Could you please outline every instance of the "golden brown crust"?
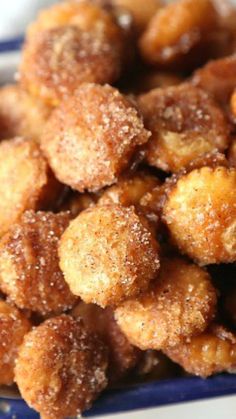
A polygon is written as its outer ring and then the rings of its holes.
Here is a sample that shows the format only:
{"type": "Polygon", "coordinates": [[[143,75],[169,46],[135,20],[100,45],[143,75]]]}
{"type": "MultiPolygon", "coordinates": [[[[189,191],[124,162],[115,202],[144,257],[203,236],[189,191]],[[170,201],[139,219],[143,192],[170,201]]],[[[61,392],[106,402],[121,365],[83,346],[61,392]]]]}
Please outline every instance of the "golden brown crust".
{"type": "Polygon", "coordinates": [[[73,26],[67,26],[53,29],[38,34],[37,38],[27,41],[24,47],[21,68],[21,85],[33,95],[42,99],[49,104],[56,105],[74,93],[79,85],[85,82],[106,83],[111,83],[117,79],[121,71],[120,45],[115,46],[111,41],[103,38],[98,38],[96,34],[84,32],[73,26]]]}
{"type": "Polygon", "coordinates": [[[204,378],[222,372],[229,372],[234,373],[236,370],[236,336],[224,327],[219,325],[213,325],[209,330],[198,336],[191,338],[185,343],[173,348],[166,349],[165,352],[173,361],[178,363],[188,372],[195,375],[198,375],[204,378]]]}
{"type": "Polygon", "coordinates": [[[61,187],[52,174],[37,144],[36,143],[27,141],[21,138],[1,142],[0,147],[0,193],[1,197],[0,204],[0,236],[7,232],[13,222],[17,222],[24,211],[28,209],[33,209],[46,208],[52,202],[53,202],[61,189],[61,187]]]}
{"type": "Polygon", "coordinates": [[[23,397],[27,403],[45,417],[49,417],[53,419],[61,419],[65,417],[78,415],[84,410],[89,407],[91,403],[106,386],[107,382],[105,373],[107,366],[107,354],[104,345],[94,336],[89,335],[80,320],[75,321],[72,317],[64,315],[48,320],[27,334],[20,349],[18,358],[16,363],[15,374],[16,382],[23,397]]]}
{"type": "Polygon", "coordinates": [[[118,180],[116,184],[106,189],[99,199],[98,204],[100,205],[119,204],[126,207],[134,205],[134,206],[139,207],[140,202],[143,196],[147,193],[153,190],[160,182],[156,177],[140,172],[128,177],[124,177],[118,180]]]}
{"type": "Polygon", "coordinates": [[[107,85],[103,86],[92,84],[85,84],[77,90],[75,95],[61,105],[52,115],[47,124],[42,141],[42,148],[57,178],[73,188],[82,192],[86,189],[93,191],[114,183],[123,170],[128,166],[132,157],[139,147],[148,141],[149,133],[144,127],[140,116],[129,100],[124,97],[118,90],[107,85]]]}
{"type": "Polygon", "coordinates": [[[67,1],[62,1],[40,11],[35,21],[30,24],[27,30],[27,37],[31,38],[35,36],[40,32],[60,27],[69,26],[75,26],[86,32],[95,31],[93,32],[110,35],[117,32],[117,29],[112,18],[112,15],[105,6],[106,1],[89,1],[85,0],[81,1],[73,0],[65,0],[67,1]]]}
{"type": "Polygon", "coordinates": [[[76,219],[72,221],[61,238],[59,249],[60,265],[72,292],[80,297],[87,303],[95,303],[103,307],[116,305],[123,300],[135,295],[142,291],[146,290],[159,268],[158,245],[145,223],[135,212],[133,207],[126,208],[118,205],[98,206],[82,212],[76,219]]]}
{"type": "Polygon", "coordinates": [[[137,346],[141,349],[162,349],[168,346],[173,346],[187,337],[192,336],[203,331],[208,325],[212,319],[215,313],[216,297],[216,292],[211,282],[211,280],[207,272],[195,265],[178,258],[173,258],[162,261],[160,275],[157,279],[154,286],[150,290],[139,297],[126,301],[117,308],[115,312],[115,317],[121,329],[131,343],[137,346]]]}
{"type": "Polygon", "coordinates": [[[207,34],[217,26],[217,16],[210,0],[206,0],[180,0],[161,9],[153,16],[148,25],[140,40],[139,45],[141,53],[146,62],[152,64],[168,64],[177,60],[181,57],[185,60],[188,52],[196,45],[203,41],[207,34]]]}
{"type": "Polygon", "coordinates": [[[24,315],[18,309],[11,305],[5,302],[0,299],[0,372],[0,385],[9,385],[13,384],[14,380],[14,370],[15,362],[17,355],[18,349],[21,344],[23,340],[24,335],[29,331],[31,327],[30,323],[24,315]]]}
{"type": "Polygon", "coordinates": [[[78,85],[84,82],[111,83],[117,79],[121,73],[125,35],[110,13],[90,2],[81,2],[71,1],[58,4],[42,12],[36,22],[30,26],[23,52],[22,62],[20,68],[20,76],[21,84],[32,94],[40,97],[45,101],[54,105],[69,96],[77,89],[78,85]]]}
{"type": "Polygon", "coordinates": [[[236,244],[235,240],[236,216],[236,170],[232,168],[222,167],[213,168],[208,167],[194,170],[180,178],[170,192],[163,210],[163,218],[168,228],[175,243],[181,251],[189,256],[203,265],[215,263],[230,263],[236,261],[236,244]]]}
{"type": "Polygon", "coordinates": [[[26,211],[18,223],[12,226],[8,233],[4,236],[0,242],[0,288],[18,307],[36,312],[41,315],[46,316],[60,313],[72,307],[75,303],[77,299],[71,293],[68,286],[64,280],[63,275],[59,267],[59,262],[57,253],[59,240],[62,234],[68,225],[70,220],[69,213],[63,213],[55,214],[48,212],[42,212],[26,211]]]}
{"type": "Polygon", "coordinates": [[[185,83],[180,85],[163,89],[155,89],[139,97],[138,103],[146,128],[152,132],[152,136],[148,142],[146,158],[149,164],[168,172],[174,172],[181,169],[195,159],[210,152],[223,151],[227,148],[229,141],[229,126],[222,111],[210,97],[202,90],[185,83]]]}
{"type": "Polygon", "coordinates": [[[209,93],[219,104],[225,107],[229,106],[230,97],[235,87],[236,83],[236,55],[234,55],[216,60],[208,62],[204,67],[196,71],[193,76],[192,81],[194,85],[201,88],[205,91],[209,93]]]}
{"type": "Polygon", "coordinates": [[[22,136],[30,140],[35,139],[33,140],[39,141],[42,134],[43,128],[48,118],[51,111],[51,108],[45,105],[38,100],[32,97],[23,90],[17,85],[8,85],[0,88],[0,139],[12,138],[18,136],[22,136]]]}
{"type": "Polygon", "coordinates": [[[88,329],[89,333],[94,333],[99,335],[107,345],[109,350],[109,365],[107,374],[110,382],[114,383],[121,379],[131,369],[135,366],[140,358],[141,354],[140,350],[131,344],[122,332],[114,318],[113,310],[109,309],[103,309],[94,304],[85,304],[84,302],[80,302],[72,311],[73,317],[79,317],[83,319],[85,325],[88,329]]]}

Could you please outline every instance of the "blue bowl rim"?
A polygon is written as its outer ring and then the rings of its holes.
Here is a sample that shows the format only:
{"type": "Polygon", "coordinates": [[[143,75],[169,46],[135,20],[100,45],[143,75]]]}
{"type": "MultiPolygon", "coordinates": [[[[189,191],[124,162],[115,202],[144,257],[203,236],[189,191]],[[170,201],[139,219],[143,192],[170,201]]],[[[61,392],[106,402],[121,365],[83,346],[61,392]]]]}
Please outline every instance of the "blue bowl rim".
{"type": "MultiPolygon", "coordinates": [[[[196,377],[189,377],[170,379],[159,380],[154,382],[132,386],[118,390],[110,390],[104,393],[94,404],[95,405],[82,416],[89,417],[132,411],[131,410],[145,409],[191,401],[236,394],[236,375],[222,374],[207,379],[203,379],[196,377]]],[[[30,409],[22,399],[17,400],[5,399],[0,399],[0,402],[7,402],[11,409],[9,413],[0,415],[0,419],[10,419],[15,415],[17,419],[39,419],[37,413],[30,409]]]]}
{"type": "Polygon", "coordinates": [[[22,35],[20,36],[3,40],[0,41],[0,53],[7,53],[19,51],[22,45],[24,38],[24,36],[22,35]]]}

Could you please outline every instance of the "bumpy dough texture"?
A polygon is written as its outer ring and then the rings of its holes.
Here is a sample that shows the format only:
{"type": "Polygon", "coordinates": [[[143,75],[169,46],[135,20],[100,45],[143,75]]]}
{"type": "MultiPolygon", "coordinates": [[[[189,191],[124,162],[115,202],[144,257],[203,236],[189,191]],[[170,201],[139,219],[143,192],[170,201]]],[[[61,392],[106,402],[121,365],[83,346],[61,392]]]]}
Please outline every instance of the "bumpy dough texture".
{"type": "Polygon", "coordinates": [[[205,92],[186,83],[178,86],[161,89],[155,89],[139,97],[139,108],[144,118],[145,126],[152,132],[152,136],[147,145],[147,159],[148,163],[168,172],[174,172],[189,164],[193,160],[207,153],[217,151],[222,151],[227,148],[229,141],[229,128],[223,112],[205,92]]]}
{"type": "Polygon", "coordinates": [[[40,97],[47,102],[56,105],[64,98],[73,93],[77,88],[79,84],[86,82],[111,83],[119,77],[123,65],[122,60],[124,37],[122,31],[110,14],[101,8],[89,2],[81,2],[71,1],[56,5],[40,14],[39,18],[29,29],[24,47],[20,71],[21,84],[32,94],[40,97]]]}
{"type": "Polygon", "coordinates": [[[103,86],[88,83],[80,87],[74,96],[63,103],[54,112],[48,122],[42,141],[42,148],[57,178],[64,183],[82,192],[86,189],[93,191],[114,183],[123,170],[127,167],[138,147],[148,141],[149,132],[144,129],[143,122],[137,111],[128,99],[123,96],[118,90],[107,85],[103,86]]]}
{"type": "Polygon", "coordinates": [[[153,16],[141,38],[139,44],[140,50],[143,57],[147,63],[154,64],[160,64],[174,62],[181,56],[184,60],[188,52],[196,45],[203,41],[206,36],[211,30],[215,28],[217,23],[216,14],[210,0],[180,0],[161,9],[153,16]]]}
{"type": "Polygon", "coordinates": [[[0,139],[12,138],[18,136],[22,136],[30,140],[34,139],[39,142],[46,121],[50,113],[51,109],[28,94],[17,85],[8,85],[0,89],[0,139]]]}
{"type": "Polygon", "coordinates": [[[80,302],[72,311],[73,316],[77,318],[79,317],[83,319],[85,326],[89,332],[98,334],[107,345],[109,350],[109,363],[107,375],[108,375],[109,381],[113,383],[124,377],[127,372],[135,366],[141,357],[141,351],[130,343],[119,327],[116,321],[115,321],[113,312],[110,308],[103,309],[94,304],[85,304],[84,302],[80,302]]]}
{"type": "Polygon", "coordinates": [[[160,181],[156,177],[140,172],[142,173],[137,173],[132,176],[126,177],[121,178],[116,184],[106,189],[102,195],[98,202],[101,205],[115,204],[119,204],[127,207],[133,205],[138,207],[143,196],[147,193],[153,190],[156,186],[160,184],[160,181]]]}
{"type": "Polygon", "coordinates": [[[18,349],[21,344],[23,340],[24,335],[29,331],[31,327],[30,323],[24,315],[18,309],[11,305],[0,299],[0,385],[9,385],[13,384],[14,380],[14,372],[15,362],[17,355],[18,349]]]}
{"type": "Polygon", "coordinates": [[[220,167],[213,168],[203,167],[203,168],[195,170],[180,178],[169,194],[163,210],[163,219],[168,227],[173,239],[179,250],[188,255],[202,265],[217,263],[230,263],[236,261],[236,170],[232,168],[220,167]]]}
{"type": "Polygon", "coordinates": [[[222,372],[226,372],[235,373],[236,369],[236,336],[224,327],[219,325],[213,325],[209,330],[198,336],[189,339],[187,342],[173,348],[168,348],[165,352],[173,361],[181,365],[188,373],[200,376],[204,378],[222,372]]]}
{"type": "Polygon", "coordinates": [[[31,141],[27,141],[21,138],[1,142],[0,147],[0,194],[1,198],[0,203],[0,237],[11,227],[12,223],[16,222],[25,210],[30,209],[35,209],[46,208],[52,202],[53,202],[60,191],[60,186],[54,178],[37,144],[31,141]]]}
{"type": "Polygon", "coordinates": [[[193,76],[192,81],[194,85],[199,87],[211,94],[214,99],[220,104],[224,106],[228,107],[230,99],[231,94],[232,94],[236,84],[236,54],[228,57],[208,62],[204,67],[196,71],[193,76]]]}
{"type": "Polygon", "coordinates": [[[158,245],[144,221],[136,214],[133,207],[126,208],[118,205],[98,206],[84,211],[74,220],[70,224],[61,238],[59,249],[60,265],[66,280],[74,294],[81,297],[87,303],[95,303],[103,307],[114,305],[147,289],[150,282],[155,276],[159,268],[158,245]]]}
{"type": "Polygon", "coordinates": [[[48,212],[42,212],[26,211],[17,224],[13,225],[9,231],[0,242],[0,289],[19,307],[23,309],[28,309],[44,316],[48,316],[54,314],[58,314],[72,307],[76,301],[76,297],[71,293],[67,284],[59,267],[58,250],[58,245],[60,237],[68,225],[70,220],[69,213],[63,213],[55,214],[48,212]]]}
{"type": "Polygon", "coordinates": [[[156,279],[155,285],[147,292],[136,298],[128,300],[119,306],[115,312],[115,317],[122,331],[132,343],[142,349],[162,349],[168,346],[173,346],[180,342],[185,338],[204,331],[214,316],[216,301],[216,292],[211,282],[211,280],[207,272],[195,265],[177,258],[162,260],[160,276],[156,279]]]}
{"type": "Polygon", "coordinates": [[[106,373],[107,363],[107,352],[105,346],[94,336],[89,335],[80,320],[74,320],[71,316],[62,315],[46,321],[26,335],[19,352],[15,370],[15,379],[23,398],[36,410],[44,417],[52,419],[62,419],[66,417],[79,415],[84,410],[88,408],[92,402],[107,385],[106,373]]]}

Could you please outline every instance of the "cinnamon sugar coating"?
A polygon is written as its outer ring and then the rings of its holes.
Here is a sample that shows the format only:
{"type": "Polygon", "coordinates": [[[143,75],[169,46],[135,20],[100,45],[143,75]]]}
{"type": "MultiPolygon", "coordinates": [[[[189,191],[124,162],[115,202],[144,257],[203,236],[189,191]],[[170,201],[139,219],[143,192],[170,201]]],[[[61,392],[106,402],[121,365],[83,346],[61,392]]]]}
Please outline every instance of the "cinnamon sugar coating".
{"type": "Polygon", "coordinates": [[[115,312],[115,317],[121,329],[131,343],[143,350],[150,349],[162,349],[168,346],[173,346],[187,338],[205,330],[215,314],[216,298],[216,292],[212,284],[208,273],[196,265],[190,263],[178,258],[173,258],[162,261],[160,274],[155,283],[148,291],[140,296],[126,301],[117,308],[115,312]]]}
{"type": "Polygon", "coordinates": [[[88,32],[92,31],[98,34],[117,34],[117,28],[112,17],[113,10],[109,11],[105,6],[107,0],[103,1],[71,0],[65,0],[50,6],[39,11],[37,18],[27,27],[27,37],[32,38],[38,34],[38,33],[43,31],[71,25],[77,27],[83,31],[88,32]]]}
{"type": "Polygon", "coordinates": [[[173,361],[181,365],[185,370],[191,374],[197,375],[205,378],[218,373],[225,372],[235,373],[236,369],[236,336],[223,326],[217,324],[210,327],[210,329],[200,335],[191,338],[184,343],[178,346],[172,348],[168,348],[165,352],[173,361]]]}
{"type": "Polygon", "coordinates": [[[61,187],[52,174],[37,144],[20,138],[0,142],[0,193],[1,197],[0,204],[0,236],[7,232],[11,225],[18,220],[25,210],[30,209],[34,209],[47,208],[56,198],[61,190],[61,187]]]}
{"type": "Polygon", "coordinates": [[[33,140],[39,141],[45,124],[52,109],[31,96],[17,85],[11,85],[6,85],[0,89],[0,139],[12,138],[18,136],[22,136],[30,140],[35,139],[33,140]]]}
{"type": "Polygon", "coordinates": [[[217,263],[230,263],[236,261],[236,243],[235,239],[236,217],[236,172],[235,168],[220,167],[215,168],[205,167],[194,170],[180,178],[170,192],[163,210],[163,218],[169,230],[173,240],[180,250],[202,265],[217,263]]]}
{"type": "Polygon", "coordinates": [[[17,355],[18,349],[22,342],[25,334],[29,331],[31,327],[30,323],[24,314],[12,305],[0,299],[0,372],[1,370],[0,379],[0,385],[12,385],[14,381],[14,370],[15,362],[17,355]]]}
{"type": "Polygon", "coordinates": [[[91,2],[81,2],[71,1],[58,4],[42,12],[37,21],[30,26],[24,47],[20,71],[20,80],[22,85],[32,94],[55,106],[62,100],[73,94],[79,85],[84,82],[111,83],[117,80],[122,70],[125,36],[122,30],[115,21],[111,14],[91,2]]]}
{"type": "Polygon", "coordinates": [[[138,104],[144,119],[145,126],[152,132],[152,136],[148,142],[146,158],[149,164],[168,172],[174,172],[179,170],[198,157],[210,152],[223,151],[227,148],[229,141],[229,126],[222,111],[218,106],[205,92],[186,83],[177,86],[160,89],[155,89],[139,97],[138,104]]]}
{"type": "Polygon", "coordinates": [[[98,206],[84,211],[74,220],[70,224],[61,238],[59,249],[60,265],[66,280],[74,294],[81,297],[87,303],[95,303],[103,307],[116,305],[123,300],[136,295],[140,292],[146,290],[159,269],[159,247],[148,227],[147,222],[135,213],[134,207],[126,208],[115,204],[107,206],[98,206]]]}
{"type": "Polygon", "coordinates": [[[85,304],[84,302],[80,302],[72,311],[73,317],[82,318],[86,327],[90,333],[98,334],[107,345],[109,352],[109,365],[107,374],[110,382],[115,383],[127,374],[131,369],[135,367],[141,356],[141,351],[130,343],[119,327],[115,320],[113,311],[109,308],[103,309],[94,304],[85,304]]]}
{"type": "Polygon", "coordinates": [[[85,190],[95,191],[115,182],[117,178],[127,167],[140,146],[148,141],[149,133],[144,127],[141,118],[131,102],[116,89],[107,85],[103,86],[88,83],[80,87],[74,96],[63,103],[54,112],[49,120],[42,138],[42,148],[56,177],[62,182],[81,192],[85,190]]]}
{"type": "Polygon", "coordinates": [[[194,85],[201,88],[205,91],[209,93],[218,103],[227,109],[229,106],[230,98],[232,93],[235,88],[236,82],[236,56],[234,53],[233,55],[223,58],[217,60],[209,61],[206,65],[199,69],[195,71],[193,76],[192,81],[194,85]]]}
{"type": "Polygon", "coordinates": [[[26,211],[17,224],[13,225],[6,235],[0,240],[0,288],[19,308],[31,310],[43,316],[58,314],[71,308],[76,303],[76,297],[72,295],[59,267],[58,253],[58,243],[61,236],[68,225],[70,218],[68,213],[63,213],[55,214],[48,212],[42,212],[26,211]]]}
{"type": "Polygon", "coordinates": [[[15,379],[23,398],[26,402],[43,416],[52,419],[61,419],[71,416],[76,416],[89,407],[91,403],[107,385],[106,373],[107,363],[107,350],[97,337],[88,334],[81,320],[74,320],[71,316],[62,315],[46,321],[26,335],[19,352],[15,370],[15,379]]]}

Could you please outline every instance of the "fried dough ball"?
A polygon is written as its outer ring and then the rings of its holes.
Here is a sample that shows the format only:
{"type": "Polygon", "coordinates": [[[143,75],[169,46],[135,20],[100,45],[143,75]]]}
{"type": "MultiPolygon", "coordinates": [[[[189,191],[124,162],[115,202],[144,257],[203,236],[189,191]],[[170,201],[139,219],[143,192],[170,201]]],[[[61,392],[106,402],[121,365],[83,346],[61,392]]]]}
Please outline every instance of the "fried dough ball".
{"type": "Polygon", "coordinates": [[[150,21],[140,40],[139,45],[141,53],[146,62],[152,64],[166,64],[171,63],[177,60],[181,57],[185,58],[186,54],[196,45],[203,41],[207,34],[217,26],[217,16],[210,0],[179,0],[157,11],[150,21]]]}
{"type": "Polygon", "coordinates": [[[154,14],[162,7],[162,0],[145,0],[147,1],[139,0],[112,0],[112,3],[116,6],[118,6],[126,9],[131,12],[134,19],[134,21],[135,27],[138,33],[142,32],[145,28],[154,14]]]}
{"type": "Polygon", "coordinates": [[[192,81],[194,85],[201,88],[205,91],[211,94],[211,95],[221,106],[228,107],[230,100],[231,95],[236,85],[236,54],[228,57],[208,62],[205,66],[195,72],[193,76],[192,81]]]}
{"type": "Polygon", "coordinates": [[[184,343],[173,348],[168,348],[165,352],[173,361],[178,363],[189,373],[200,376],[204,378],[222,372],[236,373],[236,336],[224,327],[219,325],[214,325],[209,330],[198,336],[191,338],[184,343]]]}
{"type": "Polygon", "coordinates": [[[74,317],[78,318],[79,317],[83,319],[85,325],[90,333],[95,333],[101,337],[108,347],[109,351],[109,361],[108,372],[107,374],[110,382],[116,382],[124,376],[131,369],[136,365],[139,360],[141,355],[141,351],[130,343],[120,329],[115,320],[113,312],[110,308],[103,309],[94,304],[85,304],[84,302],[80,302],[75,308],[72,313],[74,317]]]}
{"type": "Polygon", "coordinates": [[[51,109],[29,95],[17,85],[8,85],[0,89],[0,139],[12,138],[18,136],[22,136],[30,140],[33,139],[39,142],[43,128],[50,113],[51,109]]]}
{"type": "Polygon", "coordinates": [[[90,407],[91,403],[107,385],[106,373],[107,363],[107,350],[97,337],[88,334],[81,320],[74,320],[71,316],[62,315],[46,321],[26,335],[19,352],[15,370],[15,379],[22,396],[30,406],[40,413],[42,418],[61,419],[67,417],[80,415],[81,411],[90,407]]]}
{"type": "Polygon", "coordinates": [[[144,118],[145,126],[152,132],[152,136],[147,145],[147,153],[146,158],[149,164],[168,172],[174,172],[179,170],[198,157],[210,152],[226,150],[229,142],[229,128],[223,112],[205,92],[186,83],[178,86],[170,87],[163,89],[155,89],[139,97],[138,106],[144,118]]]}
{"type": "Polygon", "coordinates": [[[111,15],[101,8],[89,2],[79,2],[73,1],[58,4],[43,12],[35,23],[30,27],[23,51],[22,62],[20,68],[20,81],[24,88],[34,95],[41,98],[46,102],[55,105],[72,94],[80,84],[86,82],[111,83],[119,78],[123,64],[124,42],[124,34],[111,15]]]}
{"type": "Polygon", "coordinates": [[[17,355],[17,351],[23,340],[24,335],[29,331],[31,326],[30,323],[24,315],[18,309],[6,302],[5,302],[0,299],[0,372],[0,385],[9,385],[13,384],[14,380],[14,370],[15,362],[17,355]]]}
{"type": "Polygon", "coordinates": [[[27,37],[32,38],[38,35],[38,33],[43,31],[71,25],[77,27],[83,31],[88,32],[92,31],[103,34],[111,34],[118,29],[114,26],[114,22],[111,14],[103,6],[105,2],[81,0],[66,0],[43,9],[39,11],[38,15],[35,21],[30,24],[27,29],[27,37]]]}
{"type": "Polygon", "coordinates": [[[235,233],[236,225],[236,170],[232,168],[220,167],[212,168],[204,167],[195,170],[181,177],[170,192],[163,210],[164,220],[168,227],[174,241],[180,250],[202,265],[217,263],[228,263],[236,261],[236,237],[235,233]]]}
{"type": "Polygon", "coordinates": [[[236,167],[236,139],[234,139],[231,144],[230,149],[229,147],[228,158],[229,162],[231,166],[236,167]]]}
{"type": "Polygon", "coordinates": [[[81,86],[75,95],[56,109],[49,120],[42,138],[42,148],[57,178],[62,182],[81,192],[85,190],[95,191],[105,186],[111,185],[128,165],[140,146],[148,141],[149,133],[144,127],[142,120],[134,106],[116,89],[108,85],[102,86],[88,83],[81,86]]]}
{"type": "Polygon", "coordinates": [[[153,190],[156,186],[160,184],[160,181],[155,177],[141,172],[133,175],[133,176],[121,178],[118,183],[106,189],[102,195],[98,202],[100,205],[119,204],[126,207],[134,205],[139,207],[140,201],[145,194],[153,190]]]}
{"type": "Polygon", "coordinates": [[[216,292],[211,282],[211,279],[208,273],[196,265],[187,262],[179,258],[173,258],[162,261],[160,275],[151,289],[140,296],[126,301],[115,310],[115,317],[121,329],[131,343],[143,350],[148,349],[162,349],[168,346],[174,346],[180,342],[185,338],[192,336],[205,330],[215,314],[216,296],[216,292]]]}
{"type": "Polygon", "coordinates": [[[58,253],[58,243],[61,236],[68,225],[70,220],[69,213],[58,213],[26,211],[21,218],[18,224],[13,225],[5,236],[0,240],[0,288],[18,307],[36,312],[41,315],[46,316],[54,314],[58,314],[72,307],[75,303],[77,299],[70,291],[68,286],[64,280],[63,275],[59,267],[58,253]]]}
{"type": "Polygon", "coordinates": [[[46,207],[55,200],[58,194],[61,190],[60,186],[53,176],[37,144],[36,143],[27,141],[21,138],[14,138],[16,139],[4,141],[0,143],[0,193],[1,197],[0,204],[0,236],[7,232],[12,223],[16,222],[26,209],[36,209],[46,207]]]}
{"type": "Polygon", "coordinates": [[[81,297],[87,303],[95,303],[103,307],[116,305],[125,299],[134,296],[148,288],[150,282],[155,276],[160,264],[158,255],[159,247],[152,235],[146,221],[135,213],[134,207],[126,208],[116,204],[95,207],[82,212],[77,218],[72,221],[62,236],[59,248],[60,265],[66,280],[74,294],[81,297]]]}

